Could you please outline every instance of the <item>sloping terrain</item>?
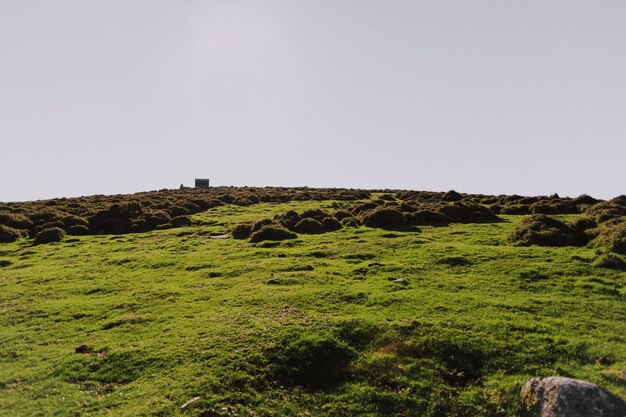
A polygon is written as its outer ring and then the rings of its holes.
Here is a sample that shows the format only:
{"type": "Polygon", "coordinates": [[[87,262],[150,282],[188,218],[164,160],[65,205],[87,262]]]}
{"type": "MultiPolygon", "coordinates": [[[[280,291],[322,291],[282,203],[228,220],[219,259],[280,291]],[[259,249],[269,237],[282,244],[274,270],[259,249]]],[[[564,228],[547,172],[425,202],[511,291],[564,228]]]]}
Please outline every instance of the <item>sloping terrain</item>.
{"type": "Polygon", "coordinates": [[[532,376],[562,375],[592,381],[626,397],[626,278],[624,258],[626,203],[623,197],[604,202],[585,196],[570,200],[557,197],[486,196],[429,192],[258,188],[215,188],[0,204],[0,224],[6,237],[0,248],[0,415],[13,416],[133,416],[515,416],[519,409],[518,390],[532,376]],[[51,243],[37,235],[55,229],[51,243]]]}

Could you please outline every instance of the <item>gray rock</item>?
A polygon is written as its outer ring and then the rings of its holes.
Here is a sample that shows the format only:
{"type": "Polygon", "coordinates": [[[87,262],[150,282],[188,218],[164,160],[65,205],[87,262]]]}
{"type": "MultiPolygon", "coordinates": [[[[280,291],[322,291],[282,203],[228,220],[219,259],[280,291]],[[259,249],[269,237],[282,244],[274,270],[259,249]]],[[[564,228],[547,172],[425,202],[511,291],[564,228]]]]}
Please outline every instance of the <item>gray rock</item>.
{"type": "Polygon", "coordinates": [[[521,389],[522,417],[626,417],[626,404],[625,400],[590,382],[562,377],[553,377],[541,378],[537,377],[529,380],[521,389]]]}

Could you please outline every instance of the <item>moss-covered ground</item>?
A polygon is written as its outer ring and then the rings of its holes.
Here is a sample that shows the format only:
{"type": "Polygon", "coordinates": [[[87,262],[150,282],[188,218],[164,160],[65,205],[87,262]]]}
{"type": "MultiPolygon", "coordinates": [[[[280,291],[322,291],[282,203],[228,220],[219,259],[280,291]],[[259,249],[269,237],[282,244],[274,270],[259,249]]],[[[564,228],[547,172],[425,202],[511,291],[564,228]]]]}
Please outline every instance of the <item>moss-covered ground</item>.
{"type": "Polygon", "coordinates": [[[504,222],[454,225],[396,232],[357,226],[319,235],[298,235],[298,239],[254,244],[226,236],[240,222],[271,217],[291,209],[328,208],[333,201],[266,203],[245,207],[226,205],[193,215],[194,226],[134,234],[71,237],[60,243],[34,246],[26,239],[0,246],[0,416],[514,416],[518,411],[518,391],[530,376],[562,375],[589,380],[626,397],[626,273],[594,266],[595,250],[589,247],[515,247],[506,239],[524,216],[501,216],[504,222]]]}

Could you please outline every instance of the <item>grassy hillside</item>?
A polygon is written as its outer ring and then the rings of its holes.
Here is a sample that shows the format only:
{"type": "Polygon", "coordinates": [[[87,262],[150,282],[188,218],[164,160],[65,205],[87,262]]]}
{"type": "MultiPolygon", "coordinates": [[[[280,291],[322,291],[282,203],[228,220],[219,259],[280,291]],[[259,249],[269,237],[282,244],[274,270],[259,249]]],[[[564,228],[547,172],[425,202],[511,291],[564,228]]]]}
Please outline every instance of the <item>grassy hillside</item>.
{"type": "MultiPolygon", "coordinates": [[[[352,211],[357,204],[372,201],[394,208],[380,193],[357,193],[345,201],[337,194],[284,201],[251,201],[245,204],[223,203],[185,213],[192,226],[145,227],[131,231],[134,220],[119,235],[94,231],[95,208],[87,217],[84,234],[66,236],[61,242],[35,245],[32,238],[40,229],[29,214],[38,203],[24,204],[21,214],[32,221],[15,242],[0,244],[0,416],[101,416],[514,416],[518,411],[518,391],[530,376],[561,375],[590,380],[626,398],[626,274],[620,265],[623,256],[611,253],[613,265],[597,261],[602,250],[596,240],[571,246],[518,246],[508,240],[518,225],[529,218],[528,206],[518,215],[490,206],[497,219],[477,222],[457,222],[436,226],[410,223],[382,228],[355,224],[317,234],[299,233],[292,239],[252,243],[247,239],[233,239],[230,232],[240,224],[311,209],[352,211]]],[[[571,225],[593,212],[590,207],[552,216],[571,225]]],[[[20,212],[7,204],[5,211],[20,212]]]]}

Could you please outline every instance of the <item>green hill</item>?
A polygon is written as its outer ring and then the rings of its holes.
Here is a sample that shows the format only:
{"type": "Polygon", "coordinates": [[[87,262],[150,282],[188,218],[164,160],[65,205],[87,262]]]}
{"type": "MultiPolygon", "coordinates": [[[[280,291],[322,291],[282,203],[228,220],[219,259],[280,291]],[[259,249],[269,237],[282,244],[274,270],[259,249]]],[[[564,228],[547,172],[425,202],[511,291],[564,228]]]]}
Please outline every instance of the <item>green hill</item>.
{"type": "Polygon", "coordinates": [[[583,196],[578,198],[501,196],[386,190],[226,188],[183,190],[0,204],[0,282],[0,416],[515,416],[519,410],[518,389],[532,376],[562,375],[588,380],[626,397],[626,284],[625,259],[626,199],[622,196],[606,202],[583,196]]]}

